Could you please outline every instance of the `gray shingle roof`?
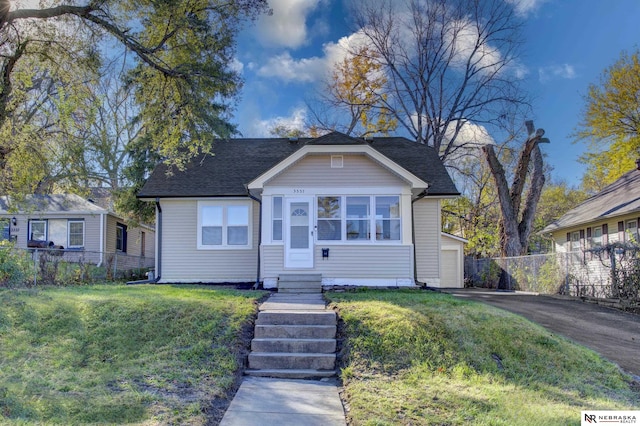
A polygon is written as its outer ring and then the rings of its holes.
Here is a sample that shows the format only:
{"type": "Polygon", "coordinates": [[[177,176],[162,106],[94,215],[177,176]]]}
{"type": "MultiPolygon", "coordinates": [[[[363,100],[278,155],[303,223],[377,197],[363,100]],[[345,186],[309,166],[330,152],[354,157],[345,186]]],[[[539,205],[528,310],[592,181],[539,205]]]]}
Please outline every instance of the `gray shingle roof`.
{"type": "Polygon", "coordinates": [[[624,215],[636,212],[640,212],[640,170],[634,170],[627,173],[595,195],[586,200],[582,203],[569,211],[556,221],[544,228],[540,233],[547,233],[556,231],[560,229],[568,228],[597,221],[603,219],[624,215]]]}
{"type": "Polygon", "coordinates": [[[146,183],[138,194],[138,198],[241,196],[246,196],[246,185],[251,181],[306,145],[368,145],[373,148],[429,184],[429,195],[458,195],[459,193],[434,149],[401,137],[382,137],[367,141],[363,139],[350,137],[340,133],[334,132],[318,138],[303,138],[293,141],[283,138],[241,139],[217,140],[213,147],[214,155],[198,156],[182,171],[174,170],[173,175],[167,175],[167,166],[162,164],[156,167],[146,183]]]}
{"type": "Polygon", "coordinates": [[[18,204],[12,203],[10,199],[6,196],[0,196],[0,214],[9,214],[17,208],[20,213],[33,213],[37,212],[44,213],[71,213],[94,214],[106,213],[106,210],[91,202],[75,194],[51,194],[47,195],[28,195],[25,199],[23,203],[18,204]]]}

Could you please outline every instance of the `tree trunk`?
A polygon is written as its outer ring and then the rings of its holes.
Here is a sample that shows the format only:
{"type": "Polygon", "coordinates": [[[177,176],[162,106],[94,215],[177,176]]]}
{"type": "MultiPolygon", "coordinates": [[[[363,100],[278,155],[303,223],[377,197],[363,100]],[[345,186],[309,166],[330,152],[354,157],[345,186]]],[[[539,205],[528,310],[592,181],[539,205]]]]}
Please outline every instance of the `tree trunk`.
{"type": "MultiPolygon", "coordinates": [[[[515,170],[513,183],[510,190],[507,182],[504,169],[498,158],[492,145],[485,145],[482,149],[496,184],[502,217],[500,227],[501,255],[505,257],[512,257],[526,254],[528,250],[528,245],[535,214],[545,181],[542,154],[538,145],[543,140],[544,130],[540,129],[534,132],[533,122],[529,121],[526,123],[529,135],[523,147],[515,170]],[[533,166],[529,181],[529,187],[523,208],[521,213],[522,195],[529,172],[531,162],[533,166]]],[[[500,279],[499,288],[507,289],[507,282],[508,278],[504,269],[500,279]]]]}

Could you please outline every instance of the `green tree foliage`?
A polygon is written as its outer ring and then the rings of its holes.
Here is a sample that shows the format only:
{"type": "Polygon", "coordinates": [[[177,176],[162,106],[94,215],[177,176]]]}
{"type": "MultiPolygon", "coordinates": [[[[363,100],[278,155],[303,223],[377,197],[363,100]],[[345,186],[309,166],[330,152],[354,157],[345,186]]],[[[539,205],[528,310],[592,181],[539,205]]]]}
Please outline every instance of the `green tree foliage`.
{"type": "MultiPolygon", "coordinates": [[[[76,116],[76,107],[84,101],[76,79],[100,73],[114,45],[133,53],[124,84],[132,90],[137,108],[136,120],[146,134],[136,144],[136,155],[181,167],[197,152],[209,152],[212,138],[229,136],[236,130],[229,122],[233,101],[241,85],[239,75],[233,68],[236,35],[242,22],[266,10],[266,0],[238,0],[229,2],[217,0],[96,0],[68,3],[57,1],[41,2],[41,9],[12,9],[9,0],[0,0],[0,43],[3,53],[0,60],[0,159],[3,192],[33,192],[47,187],[41,183],[52,174],[41,161],[42,179],[21,182],[21,165],[30,157],[29,161],[56,155],[80,154],[83,146],[64,146],[62,136],[79,120],[93,121],[96,115],[76,116]],[[55,128],[61,140],[53,138],[41,130],[55,128]],[[29,114],[30,105],[40,114],[40,121],[33,120],[38,114],[29,114]],[[53,83],[45,90],[41,83],[48,79],[53,83]]],[[[56,164],[77,164],[77,158],[61,158],[56,164]]],[[[149,170],[138,170],[137,181],[149,170]]],[[[144,164],[152,166],[153,160],[144,164]]]]}
{"type": "Polygon", "coordinates": [[[582,121],[576,135],[579,140],[587,140],[588,150],[580,159],[588,167],[583,180],[584,187],[591,192],[596,192],[634,168],[635,159],[640,158],[640,71],[640,50],[630,54],[622,52],[619,59],[603,72],[599,84],[592,84],[585,98],[586,105],[582,115],[582,121]]]}
{"type": "Polygon", "coordinates": [[[541,194],[533,226],[533,234],[530,243],[530,251],[550,251],[551,247],[551,241],[537,234],[537,233],[553,222],[558,219],[569,210],[577,206],[587,198],[586,192],[580,189],[572,188],[565,181],[546,184],[541,194]]]}

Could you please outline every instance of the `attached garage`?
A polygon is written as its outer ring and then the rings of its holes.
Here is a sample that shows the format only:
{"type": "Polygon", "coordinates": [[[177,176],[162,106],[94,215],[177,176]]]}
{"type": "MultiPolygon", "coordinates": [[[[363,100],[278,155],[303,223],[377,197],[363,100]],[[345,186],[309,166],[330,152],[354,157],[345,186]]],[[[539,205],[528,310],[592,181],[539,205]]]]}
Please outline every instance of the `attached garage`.
{"type": "Polygon", "coordinates": [[[464,244],[468,241],[463,238],[442,232],[441,237],[441,263],[440,288],[464,288],[464,244]]]}

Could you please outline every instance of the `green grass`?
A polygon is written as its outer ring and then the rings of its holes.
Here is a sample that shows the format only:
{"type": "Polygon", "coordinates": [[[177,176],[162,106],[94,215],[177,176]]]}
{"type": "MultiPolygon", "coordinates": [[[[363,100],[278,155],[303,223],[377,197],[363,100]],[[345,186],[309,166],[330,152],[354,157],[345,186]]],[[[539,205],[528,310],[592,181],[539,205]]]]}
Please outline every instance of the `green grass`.
{"type": "Polygon", "coordinates": [[[342,375],[350,425],[580,425],[580,410],[637,409],[640,405],[640,394],[637,383],[592,351],[563,339],[516,315],[478,303],[459,300],[447,295],[420,291],[371,291],[349,293],[331,293],[327,295],[343,320],[342,375]]]}
{"type": "Polygon", "coordinates": [[[256,300],[263,292],[234,291],[191,286],[105,286],[50,288],[42,290],[0,290],[0,424],[204,424],[216,416],[216,404],[225,399],[235,385],[247,339],[243,332],[252,331],[252,319],[256,311],[256,300]]]}

